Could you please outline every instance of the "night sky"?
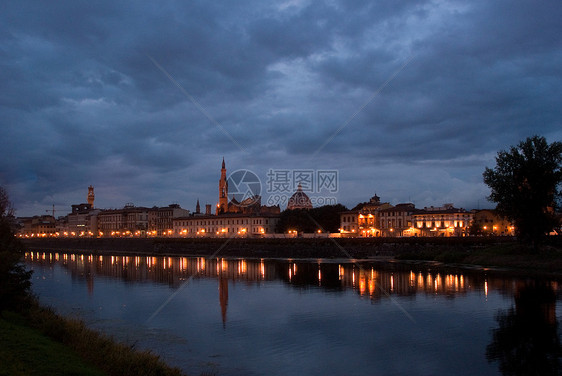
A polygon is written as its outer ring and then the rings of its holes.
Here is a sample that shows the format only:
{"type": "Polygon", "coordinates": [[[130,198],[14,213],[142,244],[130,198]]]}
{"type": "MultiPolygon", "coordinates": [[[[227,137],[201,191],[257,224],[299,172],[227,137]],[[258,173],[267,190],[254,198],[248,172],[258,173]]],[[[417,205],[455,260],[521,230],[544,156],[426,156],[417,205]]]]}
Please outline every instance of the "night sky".
{"type": "Polygon", "coordinates": [[[157,2],[75,1],[3,1],[0,6],[0,154],[0,184],[7,189],[19,216],[42,214],[54,204],[61,215],[70,211],[70,205],[85,202],[88,184],[95,186],[97,208],[119,208],[130,202],[138,206],[163,206],[174,202],[193,211],[197,200],[215,205],[218,199],[218,183],[223,155],[229,172],[248,168],[261,178],[265,202],[268,170],[338,170],[338,191],[328,194],[350,208],[376,194],[389,203],[414,202],[419,207],[449,203],[468,209],[493,206],[485,200],[490,191],[481,180],[485,166],[493,167],[496,152],[537,133],[551,142],[562,140],[562,4],[558,1],[279,1],[169,1],[157,2]]]}

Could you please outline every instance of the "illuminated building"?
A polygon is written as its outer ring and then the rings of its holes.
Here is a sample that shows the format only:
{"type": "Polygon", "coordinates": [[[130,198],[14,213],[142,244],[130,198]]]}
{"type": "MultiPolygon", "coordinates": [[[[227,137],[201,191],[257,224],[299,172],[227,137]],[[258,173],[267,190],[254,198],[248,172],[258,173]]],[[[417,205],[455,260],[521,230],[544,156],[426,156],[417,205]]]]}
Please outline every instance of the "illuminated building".
{"type": "Polygon", "coordinates": [[[471,232],[472,235],[480,235],[511,236],[515,236],[515,228],[513,224],[505,218],[501,217],[495,210],[490,210],[486,209],[484,210],[478,210],[473,212],[473,220],[471,232]]]}
{"type": "Polygon", "coordinates": [[[445,237],[454,236],[464,236],[468,235],[468,230],[471,224],[473,217],[473,213],[468,212],[464,209],[460,208],[456,208],[451,204],[446,204],[442,207],[427,207],[414,213],[412,217],[415,230],[421,236],[441,236],[445,237]]]}
{"type": "Polygon", "coordinates": [[[56,233],[56,221],[54,217],[50,215],[43,215],[41,216],[27,217],[18,219],[20,223],[21,227],[19,234],[24,237],[39,237],[54,236],[56,233]]]}
{"type": "Polygon", "coordinates": [[[165,236],[173,235],[173,219],[175,218],[187,216],[189,215],[189,210],[181,208],[179,204],[172,204],[165,207],[156,207],[149,209],[148,216],[148,230],[150,235],[165,236]]]}
{"type": "Polygon", "coordinates": [[[412,215],[418,211],[412,203],[402,203],[392,207],[384,209],[382,209],[378,212],[379,224],[378,228],[381,230],[381,236],[389,237],[400,236],[416,236],[416,232],[412,220],[412,215]]]}
{"type": "Polygon", "coordinates": [[[132,204],[127,204],[123,209],[103,210],[98,214],[98,229],[103,235],[101,236],[146,236],[148,228],[148,215],[149,209],[144,207],[136,207],[132,204]]]}
{"type": "MultiPolygon", "coordinates": [[[[221,176],[219,182],[219,200],[216,207],[216,215],[230,214],[234,213],[245,214],[280,214],[280,209],[279,205],[271,206],[261,205],[261,196],[255,195],[251,197],[247,197],[239,203],[234,197],[229,203],[228,198],[228,183],[226,175],[226,170],[224,158],[223,158],[221,170],[221,176]]],[[[207,215],[211,213],[206,212],[207,215]]]]}
{"type": "Polygon", "coordinates": [[[92,236],[98,232],[98,228],[97,215],[99,214],[100,210],[93,209],[91,204],[81,203],[83,204],[72,205],[72,212],[65,218],[65,226],[61,226],[59,232],[71,234],[75,234],[75,236],[92,236]]]}
{"type": "Polygon", "coordinates": [[[228,204],[228,183],[226,175],[226,171],[225,162],[223,156],[221,172],[221,176],[219,182],[219,201],[217,205],[216,211],[216,215],[226,213],[229,211],[228,204]]]}
{"type": "Polygon", "coordinates": [[[186,237],[261,237],[274,233],[279,217],[278,215],[266,213],[262,214],[252,214],[229,213],[220,215],[205,215],[181,217],[173,219],[173,232],[175,236],[186,237]]]}
{"type": "Polygon", "coordinates": [[[379,198],[376,194],[367,202],[358,204],[353,210],[340,213],[340,233],[342,236],[351,237],[357,236],[368,237],[381,236],[380,221],[380,211],[393,207],[388,203],[381,203],[379,198]]]}
{"type": "Polygon", "coordinates": [[[87,199],[88,203],[92,209],[93,207],[94,209],[94,201],[95,199],[94,188],[91,184],[88,188],[88,192],[87,199]]]}

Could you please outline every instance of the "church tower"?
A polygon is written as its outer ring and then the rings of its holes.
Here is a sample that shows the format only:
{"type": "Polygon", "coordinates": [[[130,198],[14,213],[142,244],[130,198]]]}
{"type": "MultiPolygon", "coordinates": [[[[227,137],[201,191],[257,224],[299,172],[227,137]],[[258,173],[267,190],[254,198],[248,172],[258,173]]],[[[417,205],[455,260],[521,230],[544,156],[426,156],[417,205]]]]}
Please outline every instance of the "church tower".
{"type": "Polygon", "coordinates": [[[196,214],[200,214],[200,206],[199,199],[197,199],[196,208],[195,214],[196,212],[196,214]]]}
{"type": "Polygon", "coordinates": [[[219,181],[219,201],[217,206],[216,215],[228,212],[228,184],[226,176],[226,171],[225,162],[223,157],[221,172],[221,177],[219,181]]]}
{"type": "Polygon", "coordinates": [[[94,188],[91,184],[88,188],[88,192],[87,199],[88,204],[92,207],[90,208],[94,208],[94,201],[95,197],[94,192],[94,188]]]}

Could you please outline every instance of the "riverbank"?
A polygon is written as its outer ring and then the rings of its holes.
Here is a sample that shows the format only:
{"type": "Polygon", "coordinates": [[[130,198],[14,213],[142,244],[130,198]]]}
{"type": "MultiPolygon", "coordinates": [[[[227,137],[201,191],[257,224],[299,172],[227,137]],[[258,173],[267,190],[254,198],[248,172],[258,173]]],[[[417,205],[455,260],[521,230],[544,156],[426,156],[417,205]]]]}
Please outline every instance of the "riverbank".
{"type": "Polygon", "coordinates": [[[160,360],[158,356],[146,351],[139,351],[128,345],[115,342],[109,337],[87,328],[81,321],[65,318],[56,314],[50,309],[41,307],[35,303],[21,313],[3,312],[0,318],[0,362],[3,366],[0,375],[76,375],[99,376],[106,375],[157,376],[183,376],[179,369],[170,367],[160,360]]]}
{"type": "Polygon", "coordinates": [[[484,268],[495,268],[508,269],[519,274],[531,275],[536,274],[549,274],[562,275],[562,248],[557,246],[547,245],[541,247],[537,249],[514,242],[514,243],[493,244],[491,245],[461,250],[428,249],[420,252],[405,252],[396,256],[396,260],[409,260],[434,261],[449,265],[477,266],[484,268]]]}
{"type": "Polygon", "coordinates": [[[292,238],[285,239],[251,238],[167,238],[59,238],[27,239],[23,241],[28,250],[41,251],[65,251],[98,255],[135,255],[240,258],[324,259],[358,259],[435,261],[440,263],[484,267],[509,268],[526,273],[531,272],[562,273],[562,237],[550,237],[547,244],[538,250],[522,246],[515,239],[506,237],[468,237],[464,238],[292,238]]]}
{"type": "Polygon", "coordinates": [[[197,256],[238,257],[307,259],[312,258],[347,258],[362,259],[386,257],[393,258],[400,254],[413,252],[423,254],[426,250],[459,251],[499,244],[513,244],[513,239],[505,237],[497,238],[325,238],[318,238],[288,238],[284,239],[266,238],[43,238],[22,240],[28,249],[56,251],[67,250],[81,253],[104,254],[123,254],[175,256],[197,256]]]}
{"type": "Polygon", "coordinates": [[[87,363],[71,348],[53,340],[36,329],[31,328],[24,317],[12,312],[4,312],[4,316],[0,318],[0,363],[2,367],[0,375],[70,375],[101,376],[106,375],[102,371],[87,363]]]}

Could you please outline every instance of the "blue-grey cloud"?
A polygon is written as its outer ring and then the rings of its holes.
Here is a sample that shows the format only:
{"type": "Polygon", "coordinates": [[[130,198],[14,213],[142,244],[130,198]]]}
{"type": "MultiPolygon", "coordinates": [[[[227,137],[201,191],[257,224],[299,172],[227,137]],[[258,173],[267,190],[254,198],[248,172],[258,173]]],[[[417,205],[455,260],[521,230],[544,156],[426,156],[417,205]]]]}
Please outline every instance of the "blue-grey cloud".
{"type": "Polygon", "coordinates": [[[221,2],[179,2],[126,4],[107,1],[96,2],[62,1],[55,3],[7,1],[0,8],[0,124],[2,128],[0,183],[8,188],[20,215],[39,214],[54,203],[62,209],[85,199],[87,185],[95,185],[99,206],[118,207],[127,202],[150,206],[177,202],[191,208],[197,198],[214,205],[221,157],[226,156],[228,169],[248,168],[257,171],[264,181],[268,168],[310,168],[339,169],[341,182],[337,199],[350,207],[376,193],[391,202],[414,201],[420,206],[452,201],[470,208],[485,202],[487,191],[480,178],[484,167],[493,164],[494,153],[532,134],[543,134],[551,141],[560,140],[562,110],[558,103],[562,93],[562,6],[555,1],[400,2],[386,1],[331,2],[285,1],[270,3],[248,0],[232,4],[221,2]]]}

